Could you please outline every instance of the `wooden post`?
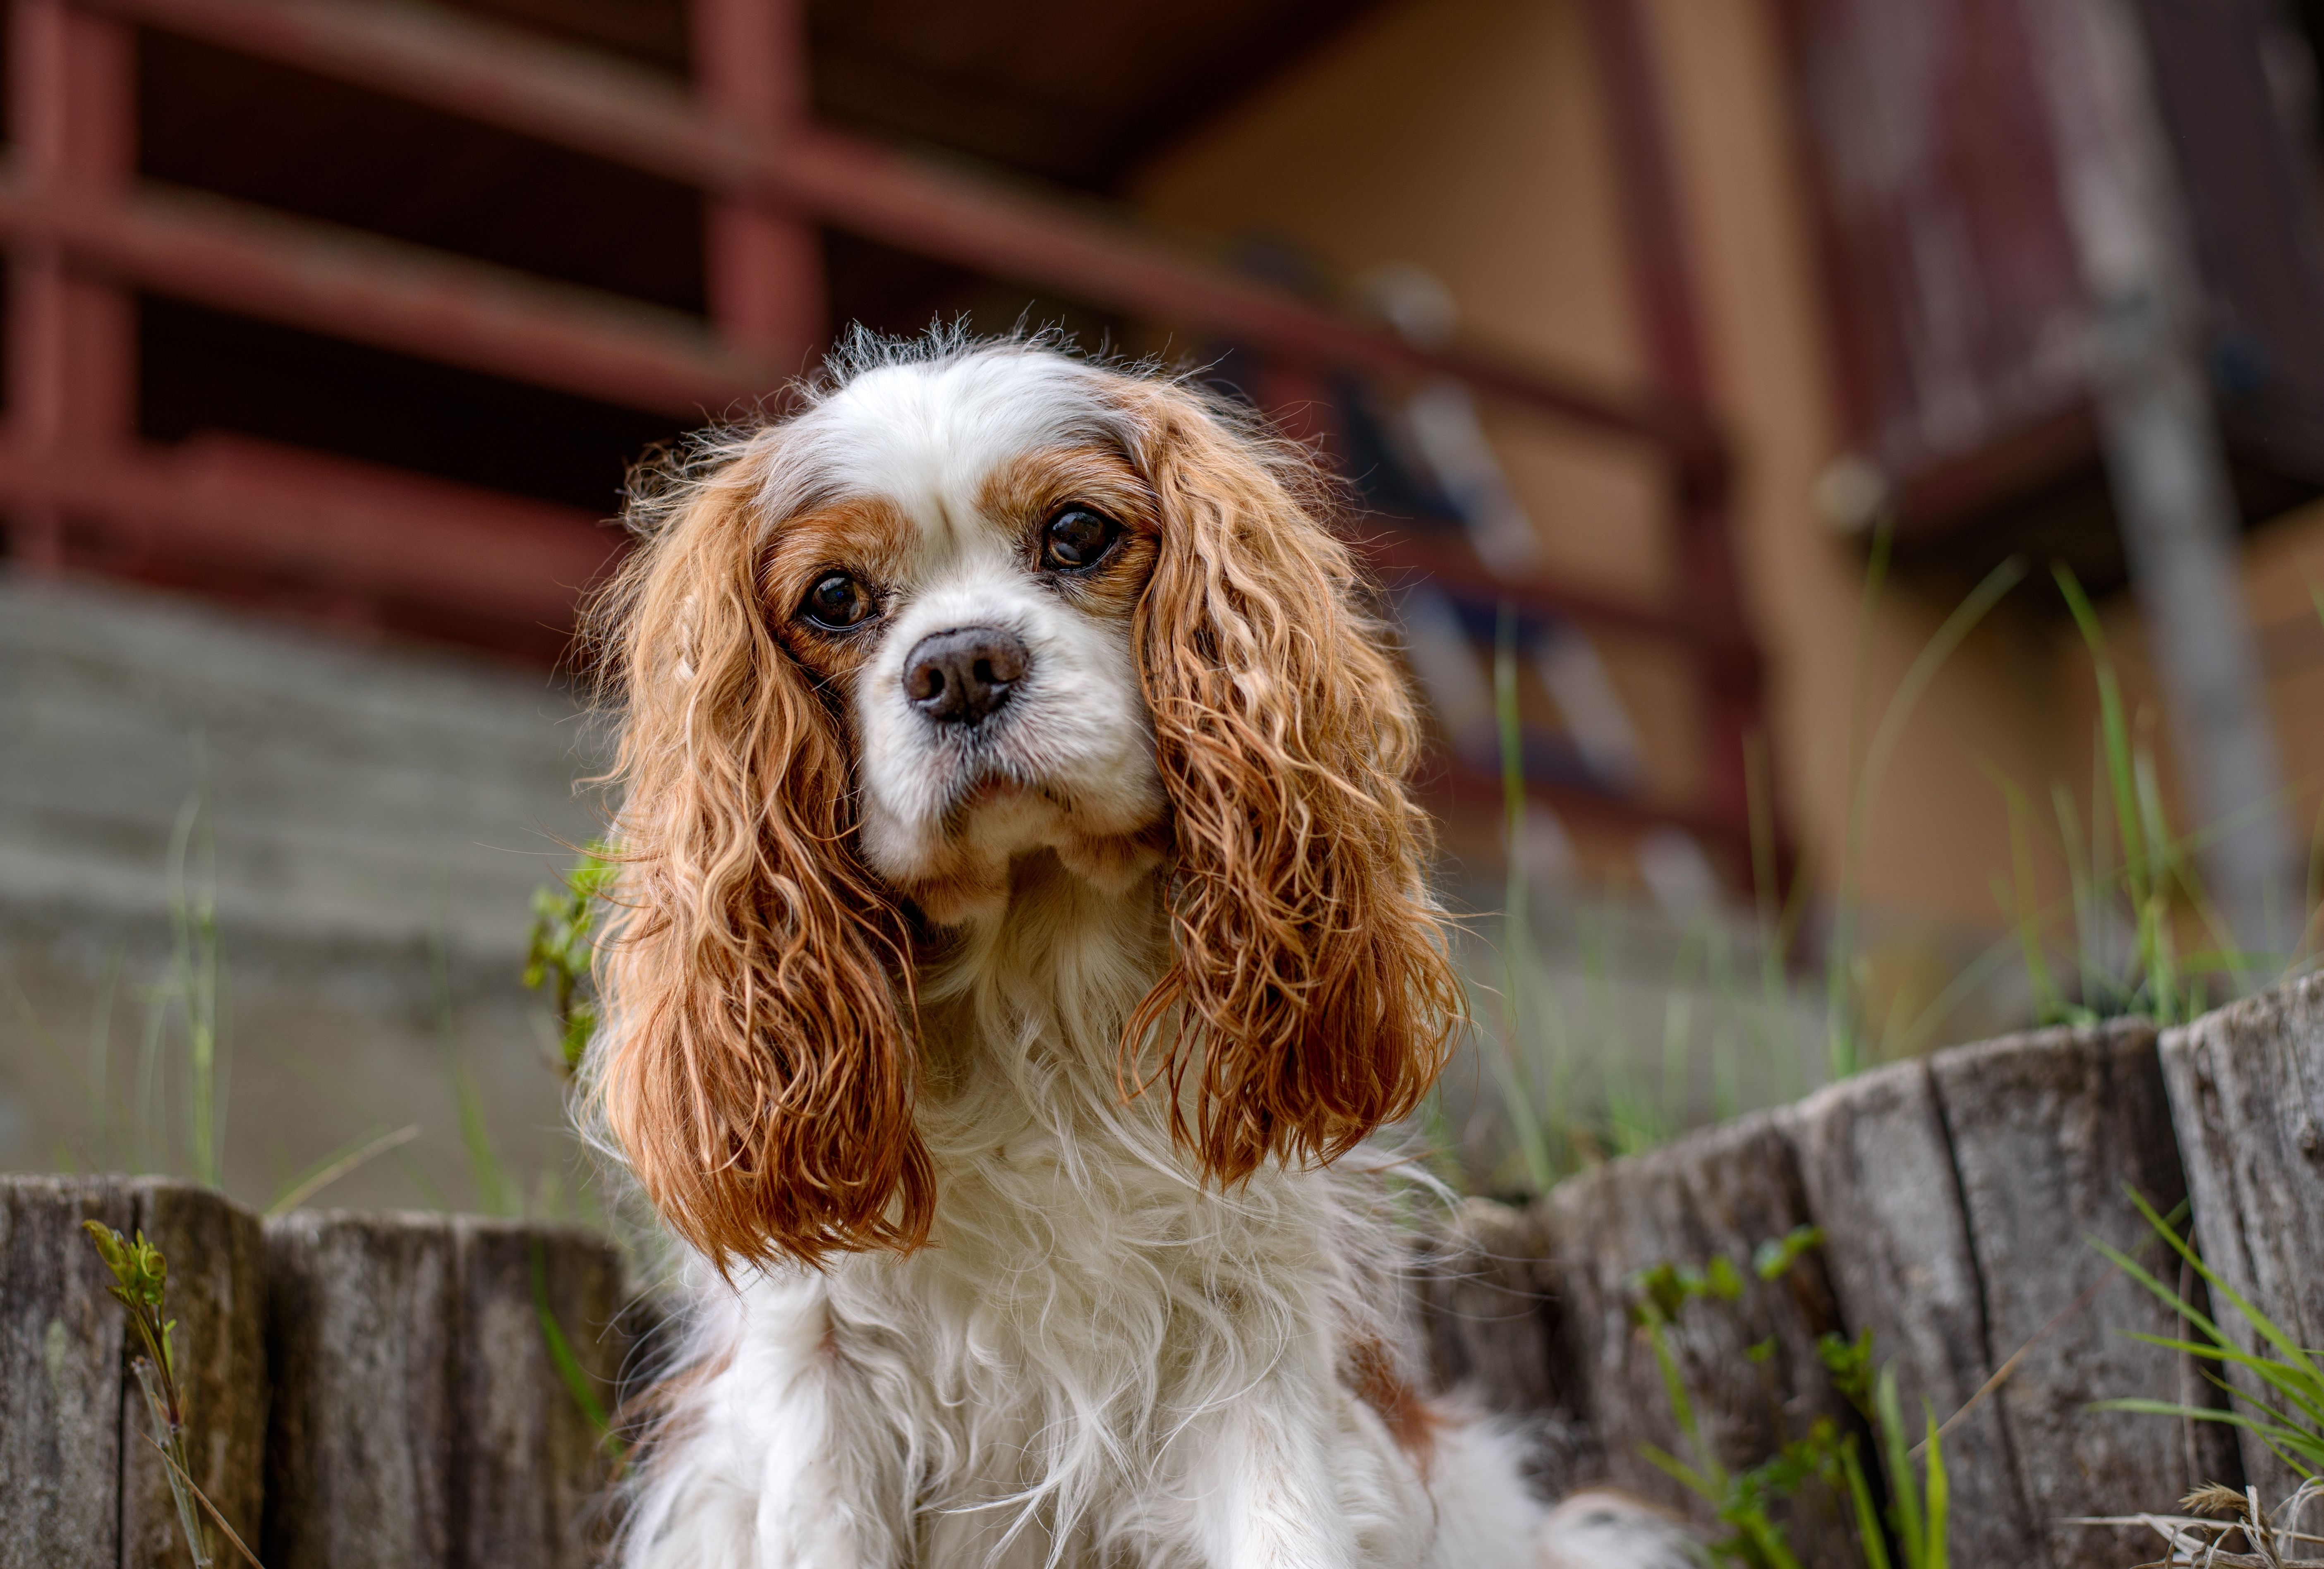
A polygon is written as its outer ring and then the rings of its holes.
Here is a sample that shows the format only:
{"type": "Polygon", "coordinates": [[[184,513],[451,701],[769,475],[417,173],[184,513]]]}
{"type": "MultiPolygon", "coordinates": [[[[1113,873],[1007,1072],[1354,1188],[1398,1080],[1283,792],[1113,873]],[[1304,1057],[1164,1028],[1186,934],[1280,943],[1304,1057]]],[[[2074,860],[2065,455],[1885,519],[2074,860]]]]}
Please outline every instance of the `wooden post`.
{"type": "Polygon", "coordinates": [[[1707,732],[1705,802],[1744,867],[1750,867],[1749,823],[1752,787],[1748,750],[1765,725],[1763,682],[1733,541],[1734,474],[1728,455],[1712,436],[1713,371],[1653,41],[1643,0],[1587,0],[1585,14],[1607,101],[1631,273],[1636,283],[1649,374],[1657,390],[1697,420],[1702,437],[1674,454],[1674,501],[1682,596],[1701,633],[1697,647],[1707,732]]]}
{"type": "Polygon", "coordinates": [[[450,1466],[456,1419],[454,1405],[454,1247],[449,1227],[437,1216],[349,1216],[299,1211],[272,1223],[266,1230],[271,1282],[270,1353],[276,1386],[269,1432],[267,1525],[260,1555],[271,1569],[451,1568],[450,1466]]]}
{"type": "MultiPolygon", "coordinates": [[[[1986,1381],[1996,1361],[1986,1334],[1984,1292],[1955,1170],[1953,1151],[1928,1064],[1915,1060],[1871,1072],[1828,1087],[1784,1113],[1812,1212],[1825,1234],[1824,1259],[1849,1332],[1872,1331],[1876,1362],[1895,1369],[1904,1420],[1918,1427],[1924,1399],[1941,1422],[1961,1408],[1986,1381]]],[[[2039,1561],[2028,1554],[2033,1520],[1999,1405],[1988,1399],[1942,1441],[1952,1503],[1950,1536],[1955,1563],[1986,1564],[2039,1561]]]]}
{"type": "MultiPolygon", "coordinates": [[[[2303,1348],[2324,1346],[2324,979],[2309,977],[2280,991],[2245,1000],[2165,1035],[2162,1046],[2163,1069],[2191,1192],[2199,1246],[2207,1264],[2303,1348]]],[[[2245,1474],[2270,1509],[2290,1492],[2297,1478],[2255,1435],[2240,1440],[2245,1474]]],[[[2244,1350],[2275,1355],[2237,1311],[2215,1303],[2215,1317],[2244,1350]]],[[[2230,1369],[2230,1383],[2248,1389],[2248,1376],[2230,1369]]]]}
{"type": "MultiPolygon", "coordinates": [[[[14,438],[37,446],[109,447],[133,434],[135,422],[135,327],[134,301],[122,289],[73,272],[60,245],[32,242],[16,247],[11,254],[6,372],[8,420],[14,438]]],[[[9,19],[9,111],[13,175],[32,189],[106,189],[125,185],[134,171],[134,49],[129,30],[120,23],[72,8],[62,0],[13,0],[9,19]]],[[[66,559],[65,521],[57,507],[35,504],[16,510],[10,518],[12,552],[22,566],[35,572],[58,570],[66,559]]]]}
{"type": "Polygon", "coordinates": [[[623,1347],[611,1329],[620,1298],[618,1259],[604,1241],[578,1232],[466,1217],[299,1212],[269,1223],[266,1240],[273,1289],[270,1323],[275,1383],[269,1457],[265,1563],[281,1569],[582,1569],[603,1541],[600,1500],[611,1463],[551,1355],[542,1304],[585,1373],[610,1392],[623,1347]]]}
{"type": "MultiPolygon", "coordinates": [[[[707,204],[705,256],[709,313],[733,347],[763,356],[787,374],[803,370],[825,337],[820,237],[803,216],[714,192],[707,204]]],[[[797,0],[692,0],[693,46],[696,90],[710,115],[772,142],[807,125],[808,114],[805,7],[797,0]]]]}
{"type": "Polygon", "coordinates": [[[463,1535],[459,1561],[472,1569],[584,1569],[596,1562],[608,1520],[604,1493],[612,1473],[603,1437],[567,1383],[551,1350],[551,1325],[604,1407],[610,1407],[626,1343],[614,1328],[622,1298],[619,1259],[601,1238],[584,1232],[469,1216],[454,1221],[461,1324],[456,1405],[463,1457],[453,1482],[463,1535]]]}
{"type": "Polygon", "coordinates": [[[2048,1569],[2118,1569],[2126,1543],[2116,1533],[2058,1523],[2070,1517],[2169,1509],[2197,1483],[2241,1481],[2234,1447],[2221,1428],[2135,1414],[2092,1412],[2092,1402],[2135,1396],[2202,1405],[2208,1389],[2176,1354],[2128,1338],[2136,1334],[2178,1338],[2179,1321],[2088,1245],[2093,1235],[2126,1251],[2145,1250],[2152,1233],[2123,1192],[2131,1186],[2166,1213],[2184,1197],[2184,1186],[2152,1025],[2125,1020],[2098,1029],[2043,1030],[1941,1054],[1929,1065],[1952,1154],[1983,1301],[1987,1343],[1996,1357],[2026,1353],[1996,1396],[2035,1529],[2045,1534],[2048,1569]]]}
{"type": "MultiPolygon", "coordinates": [[[[1723,1256],[1748,1283],[1740,1301],[1691,1304],[1667,1338],[1692,1396],[1705,1439],[1729,1469],[1770,1458],[1784,1440],[1803,1436],[1814,1418],[1829,1416],[1847,1429],[1861,1426],[1834,1389],[1817,1347],[1821,1334],[1843,1329],[1821,1258],[1807,1252],[1780,1287],[1760,1283],[1752,1273],[1753,1251],[1762,1242],[1784,1237],[1812,1218],[1792,1150],[1775,1117],[1761,1113],[1576,1177],[1557,1186],[1545,1200],[1589,1423],[1602,1453],[1605,1476],[1618,1485],[1707,1522],[1705,1506],[1644,1456],[1646,1444],[1678,1453],[1683,1448],[1651,1344],[1632,1320],[1639,1274],[1662,1263],[1699,1266],[1723,1256]]],[[[1857,1563],[1852,1527],[1820,1500],[1792,1510],[1791,1539],[1803,1564],[1834,1566],[1857,1563]]]]}
{"type": "Polygon", "coordinates": [[[124,1352],[126,1313],[105,1290],[112,1279],[81,1226],[94,1218],[128,1234],[142,1231],[164,1254],[170,1270],[164,1306],[178,1325],[174,1347],[189,1421],[186,1452],[196,1481],[247,1542],[259,1531],[268,1376],[265,1362],[263,1249],[258,1217],[209,1191],[152,1178],[0,1177],[0,1569],[78,1564],[182,1569],[190,1564],[162,1462],[144,1439],[151,1427],[124,1352]]]}
{"type": "Polygon", "coordinates": [[[0,1193],[0,1569],[34,1569],[59,1563],[115,1564],[119,1559],[118,1495],[125,1324],[122,1309],[105,1295],[110,1278],[80,1227],[93,1218],[124,1232],[134,1225],[134,1198],[119,1181],[11,1177],[0,1193]]]}

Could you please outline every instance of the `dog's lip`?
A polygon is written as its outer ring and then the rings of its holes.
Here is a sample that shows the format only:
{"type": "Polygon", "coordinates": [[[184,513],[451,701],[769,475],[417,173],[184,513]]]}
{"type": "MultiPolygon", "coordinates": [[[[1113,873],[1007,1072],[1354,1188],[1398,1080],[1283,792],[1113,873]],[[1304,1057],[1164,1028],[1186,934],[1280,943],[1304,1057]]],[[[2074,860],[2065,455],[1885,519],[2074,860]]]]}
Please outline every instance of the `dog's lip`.
{"type": "Polygon", "coordinates": [[[989,775],[973,783],[959,798],[959,807],[965,808],[992,801],[1041,793],[1039,787],[1022,780],[1005,776],[989,775]]]}
{"type": "Polygon", "coordinates": [[[1018,801],[1046,800],[1068,812],[1073,804],[1067,793],[1048,782],[1000,771],[982,771],[953,790],[937,816],[945,836],[954,837],[965,831],[967,818],[982,807],[1018,801]]]}

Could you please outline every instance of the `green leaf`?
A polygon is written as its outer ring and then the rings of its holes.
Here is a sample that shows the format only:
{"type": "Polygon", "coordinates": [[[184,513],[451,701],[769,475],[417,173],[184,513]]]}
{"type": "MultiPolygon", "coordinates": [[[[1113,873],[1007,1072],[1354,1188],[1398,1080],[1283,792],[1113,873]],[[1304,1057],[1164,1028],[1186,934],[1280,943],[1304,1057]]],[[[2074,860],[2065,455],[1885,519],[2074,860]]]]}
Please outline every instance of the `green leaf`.
{"type": "Polygon", "coordinates": [[[1911,1466],[1893,1369],[1883,1369],[1878,1377],[1875,1398],[1879,1440],[1906,1559],[1910,1569],[1929,1569],[1923,1558],[1925,1543],[1916,1479],[1911,1466]]]}
{"type": "Polygon", "coordinates": [[[1890,1561],[1884,1532],[1868,1481],[1859,1461],[1853,1434],[1840,1448],[1840,1457],[1855,1519],[1858,1537],[1868,1569],[1890,1569],[1890,1561]]]}
{"type": "Polygon", "coordinates": [[[1774,1281],[1787,1274],[1804,1253],[1822,1246],[1825,1240],[1821,1228],[1810,1224],[1803,1224],[1795,1228],[1784,1237],[1763,1241],[1754,1253],[1754,1269],[1761,1280],[1774,1281]]]}
{"type": "Polygon", "coordinates": [[[121,1286],[127,1287],[131,1278],[131,1269],[124,1240],[118,1232],[97,1220],[86,1220],[82,1223],[96,1250],[121,1286]]]}
{"type": "MultiPolygon", "coordinates": [[[[2121,1250],[2092,1238],[2092,1246],[2191,1327],[2200,1340],[2144,1334],[2129,1337],[2246,1372],[2253,1387],[2227,1389],[2236,1408],[2225,1410],[2146,1399],[2112,1400],[2093,1407],[2225,1424],[2253,1434],[2293,1469],[2309,1477],[2324,1469],[2324,1379],[2315,1357],[2210,1269],[2172,1223],[2135,1190],[2126,1190],[2150,1228],[2206,1283],[2215,1298],[2239,1314],[2276,1356],[2246,1351],[2228,1337],[2218,1324],[2121,1250]],[[2273,1393],[2282,1405],[2270,1405],[2264,1393],[2273,1393]]],[[[2229,1387],[2207,1370],[2205,1376],[2225,1389],[2229,1387]]]]}
{"type": "Polygon", "coordinates": [[[1942,1457],[1940,1428],[1932,1409],[1924,1408],[1926,1432],[1923,1443],[1927,1480],[1927,1545],[1924,1558],[1925,1569],[1950,1569],[1947,1528],[1950,1502],[1949,1481],[1942,1457]]]}
{"type": "Polygon", "coordinates": [[[626,1462],[627,1447],[612,1426],[609,1414],[598,1394],[592,1376],[581,1364],[556,1315],[549,1294],[544,1245],[537,1236],[531,1247],[531,1277],[536,1314],[550,1359],[573,1401],[618,1462],[626,1462]]]}

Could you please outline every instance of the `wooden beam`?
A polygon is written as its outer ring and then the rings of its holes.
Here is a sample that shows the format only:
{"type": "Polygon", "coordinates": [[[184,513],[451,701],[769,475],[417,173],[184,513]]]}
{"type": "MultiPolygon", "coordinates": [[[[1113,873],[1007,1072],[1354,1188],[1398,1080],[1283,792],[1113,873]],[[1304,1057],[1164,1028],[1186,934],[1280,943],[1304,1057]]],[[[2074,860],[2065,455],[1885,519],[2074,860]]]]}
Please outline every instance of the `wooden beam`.
{"type": "Polygon", "coordinates": [[[81,270],[203,305],[696,422],[775,392],[786,378],[773,362],[717,343],[694,317],[355,231],[202,194],[151,186],[121,196],[78,186],[31,184],[12,169],[0,182],[0,235],[37,254],[62,254],[81,270]]]}
{"type": "Polygon", "coordinates": [[[1391,591],[1416,580],[1430,582],[1464,599],[1491,603],[1506,600],[1525,611],[1576,622],[1603,630],[1638,634],[1687,645],[1701,641],[1708,633],[1692,617],[1662,605],[1548,580],[1508,578],[1488,568],[1459,535],[1446,537],[1420,532],[1394,520],[1359,514],[1347,527],[1351,544],[1376,579],[1391,591]]]}
{"type": "Polygon", "coordinates": [[[1591,429],[1645,439],[1668,451],[1700,487],[1724,484],[1721,438],[1700,411],[1654,392],[1618,392],[1476,347],[1424,350],[1387,331],[1245,278],[1125,221],[1120,208],[1063,198],[883,148],[861,138],[804,125],[779,141],[704,112],[679,82],[643,68],[408,0],[78,0],[84,7],[379,91],[704,188],[807,214],[882,243],[1286,357],[1395,377],[1454,375],[1481,392],[1591,429]]]}
{"type": "MultiPolygon", "coordinates": [[[[1711,403],[1712,369],[1655,44],[1644,0],[1586,0],[1585,10],[1606,95],[1629,254],[1655,387],[1681,407],[1706,411],[1711,403]]],[[[1711,756],[1707,794],[1713,813],[1738,825],[1748,820],[1753,789],[1751,748],[1765,739],[1764,682],[1734,549],[1732,487],[1722,472],[1684,473],[1674,498],[1681,597],[1697,626],[1711,756]]]]}
{"type": "MultiPolygon", "coordinates": [[[[710,313],[728,343],[801,371],[820,353],[827,334],[820,234],[803,214],[774,209],[765,203],[715,198],[705,205],[705,267],[710,313]]],[[[808,120],[806,23],[801,0],[692,0],[694,78],[706,110],[761,139],[779,143],[792,138],[808,120]]]]}
{"type": "MultiPolygon", "coordinates": [[[[126,438],[135,420],[134,301],[115,286],[80,274],[53,236],[28,236],[32,242],[13,249],[9,263],[6,402],[22,440],[42,443],[126,438]]],[[[8,9],[9,134],[23,178],[43,189],[71,184],[99,190],[125,183],[134,171],[134,55],[129,30],[117,22],[69,9],[63,0],[19,0],[8,9]]],[[[37,573],[61,565],[62,520],[51,509],[32,505],[9,515],[12,553],[22,566],[37,573]]]]}
{"type": "Polygon", "coordinates": [[[577,598],[623,548],[620,531],[577,510],[238,437],[207,434],[177,446],[69,447],[27,442],[12,428],[0,432],[0,505],[51,507],[92,535],[91,547],[110,562],[225,570],[237,580],[420,608],[484,625],[570,629],[577,598]]]}

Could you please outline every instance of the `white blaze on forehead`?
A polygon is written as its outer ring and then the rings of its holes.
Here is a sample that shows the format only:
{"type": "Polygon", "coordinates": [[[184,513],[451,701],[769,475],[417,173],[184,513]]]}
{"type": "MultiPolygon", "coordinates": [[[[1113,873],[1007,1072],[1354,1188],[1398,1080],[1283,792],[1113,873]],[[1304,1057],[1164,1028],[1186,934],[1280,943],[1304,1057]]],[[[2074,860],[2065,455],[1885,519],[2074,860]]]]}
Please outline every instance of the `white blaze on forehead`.
{"type": "Polygon", "coordinates": [[[1139,438],[1134,419],[1107,394],[1104,374],[1047,352],[1001,348],[864,370],[787,427],[768,466],[766,510],[778,518],[844,498],[879,498],[908,517],[919,542],[883,584],[881,613],[848,685],[865,857],[880,874],[908,884],[946,922],[1006,898],[1012,859],[1047,847],[1093,880],[1143,875],[1152,853],[1133,842],[1166,808],[1126,621],[1073,604],[1045,582],[1020,549],[1030,520],[982,515],[996,474],[1028,457],[1095,446],[1131,454],[1139,438]],[[905,677],[911,652],[930,633],[975,625],[1012,635],[1026,653],[1005,706],[971,733],[935,722],[911,701],[905,677]]]}
{"type": "Polygon", "coordinates": [[[929,543],[958,549],[976,521],[976,501],[995,469],[1028,453],[1090,440],[1121,441],[1120,417],[1100,397],[1098,378],[1085,368],[1052,354],[1001,349],[932,362],[883,366],[861,374],[798,421],[812,437],[807,453],[819,484],[841,494],[880,495],[898,503],[929,543]]]}

